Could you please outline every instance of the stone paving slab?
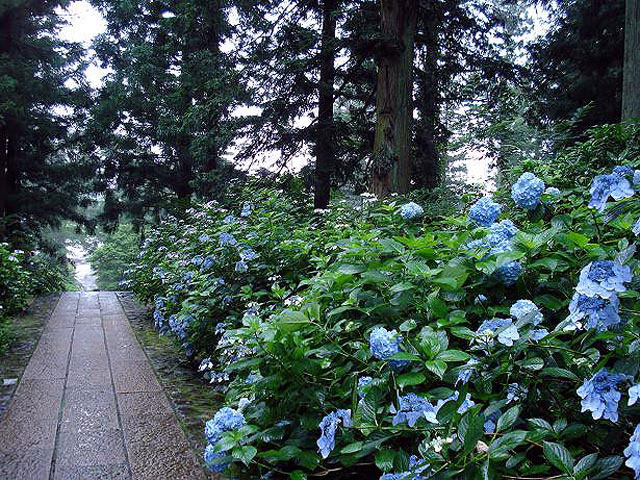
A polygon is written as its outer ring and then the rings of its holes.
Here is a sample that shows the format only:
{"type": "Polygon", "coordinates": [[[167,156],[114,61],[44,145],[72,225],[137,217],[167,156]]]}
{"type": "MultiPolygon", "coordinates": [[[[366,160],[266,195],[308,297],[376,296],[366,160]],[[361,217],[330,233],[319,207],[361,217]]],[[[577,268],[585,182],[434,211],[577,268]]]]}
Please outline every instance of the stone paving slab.
{"type": "Polygon", "coordinates": [[[143,351],[136,339],[116,295],[110,292],[63,293],[49,320],[6,413],[0,422],[0,480],[148,480],[206,480],[205,476],[143,351]]]}

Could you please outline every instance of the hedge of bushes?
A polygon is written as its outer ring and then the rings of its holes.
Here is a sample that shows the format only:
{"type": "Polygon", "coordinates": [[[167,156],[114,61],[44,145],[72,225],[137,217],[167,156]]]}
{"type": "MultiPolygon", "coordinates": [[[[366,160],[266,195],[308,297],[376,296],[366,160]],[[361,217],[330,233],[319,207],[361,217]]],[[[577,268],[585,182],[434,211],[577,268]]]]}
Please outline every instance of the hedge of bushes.
{"type": "Polygon", "coordinates": [[[213,413],[205,432],[204,457],[211,470],[242,478],[378,478],[382,480],[466,478],[557,478],[576,479],[637,478],[640,473],[640,374],[638,259],[635,243],[640,209],[637,199],[640,159],[624,157],[625,166],[592,178],[592,188],[549,185],[539,171],[520,175],[510,190],[473,202],[468,214],[435,219],[426,216],[420,204],[396,197],[382,203],[370,197],[336,202],[329,211],[311,211],[308,198],[250,184],[238,189],[225,205],[213,203],[193,207],[183,219],[169,218],[150,235],[136,265],[129,271],[125,285],[155,305],[154,318],[159,331],[177,336],[205,375],[226,391],[226,406],[213,413]]]}
{"type": "Polygon", "coordinates": [[[10,249],[8,244],[0,243],[0,354],[4,351],[10,343],[13,336],[13,332],[10,317],[24,312],[33,296],[45,293],[64,290],[67,283],[67,273],[60,267],[52,264],[50,260],[40,253],[34,252],[10,249]]]}

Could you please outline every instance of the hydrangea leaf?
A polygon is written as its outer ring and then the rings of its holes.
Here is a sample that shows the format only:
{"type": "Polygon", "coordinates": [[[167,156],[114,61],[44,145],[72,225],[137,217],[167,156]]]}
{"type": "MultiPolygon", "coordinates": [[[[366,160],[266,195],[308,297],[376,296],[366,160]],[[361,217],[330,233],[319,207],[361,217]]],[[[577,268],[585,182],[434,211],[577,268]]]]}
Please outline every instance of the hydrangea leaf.
{"type": "Polygon", "coordinates": [[[560,470],[566,473],[572,472],[575,461],[571,454],[563,445],[553,442],[544,441],[543,446],[543,452],[546,459],[553,465],[560,470]]]}

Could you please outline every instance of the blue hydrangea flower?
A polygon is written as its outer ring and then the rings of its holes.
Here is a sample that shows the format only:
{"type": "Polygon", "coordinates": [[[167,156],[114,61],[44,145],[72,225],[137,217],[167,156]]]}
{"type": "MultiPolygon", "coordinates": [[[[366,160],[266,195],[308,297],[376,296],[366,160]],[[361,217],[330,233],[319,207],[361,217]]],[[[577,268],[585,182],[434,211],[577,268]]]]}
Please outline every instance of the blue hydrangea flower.
{"type": "Polygon", "coordinates": [[[234,246],[238,243],[234,236],[228,233],[222,233],[219,237],[219,244],[222,246],[234,246]]]}
{"type": "Polygon", "coordinates": [[[481,294],[480,293],[474,300],[474,304],[479,305],[481,305],[488,302],[488,298],[485,295],[481,294]]]}
{"type": "Polygon", "coordinates": [[[257,253],[250,248],[246,248],[246,249],[240,251],[239,256],[245,261],[249,261],[257,259],[259,256],[257,253]]]}
{"type": "Polygon", "coordinates": [[[196,256],[192,258],[190,262],[192,265],[199,266],[204,262],[204,258],[201,256],[196,256]]]}
{"type": "Polygon", "coordinates": [[[206,422],[205,429],[205,434],[210,444],[215,445],[221,438],[224,433],[237,430],[244,426],[246,422],[244,415],[240,412],[230,407],[224,407],[218,410],[212,419],[206,422]]]}
{"type": "Polygon", "coordinates": [[[164,322],[164,316],[160,310],[156,309],[153,311],[154,325],[156,329],[160,329],[162,326],[164,322]]]}
{"type": "Polygon", "coordinates": [[[511,194],[512,198],[516,204],[526,209],[531,210],[535,209],[540,202],[540,198],[545,189],[545,185],[543,181],[530,172],[527,172],[522,174],[513,186],[512,185],[511,194]]]}
{"type": "MultiPolygon", "coordinates": [[[[465,399],[457,409],[457,413],[463,414],[475,405],[475,401],[471,400],[471,395],[467,392],[465,399]]],[[[443,405],[451,401],[457,402],[459,398],[459,392],[455,391],[451,396],[443,400],[438,400],[435,408],[437,413],[443,405]]]]}
{"type": "Polygon", "coordinates": [[[617,166],[613,168],[613,174],[623,177],[631,177],[634,175],[634,171],[631,167],[627,166],[617,166]]]}
{"type": "Polygon", "coordinates": [[[640,183],[640,170],[635,170],[633,176],[633,184],[635,185],[639,185],[640,183]]]}
{"type": "Polygon", "coordinates": [[[506,393],[506,404],[520,401],[524,399],[528,393],[528,387],[521,386],[517,383],[512,383],[508,385],[506,393]]]}
{"type": "Polygon", "coordinates": [[[340,422],[346,427],[352,426],[351,415],[351,411],[349,410],[340,409],[330,413],[323,418],[319,425],[321,431],[321,435],[316,442],[320,453],[323,458],[327,458],[331,452],[335,447],[335,436],[337,428],[340,422]]]}
{"type": "Polygon", "coordinates": [[[486,420],[484,424],[484,433],[491,434],[495,433],[496,428],[498,420],[502,414],[500,410],[496,410],[486,417],[486,420]]]}
{"type": "Polygon", "coordinates": [[[635,428],[634,432],[630,440],[628,447],[624,449],[624,454],[627,459],[625,462],[625,465],[633,470],[634,470],[636,480],[640,479],[640,423],[635,428]]]}
{"type": "Polygon", "coordinates": [[[248,271],[248,265],[242,260],[235,263],[235,271],[240,273],[244,273],[248,271]]]}
{"type": "Polygon", "coordinates": [[[595,329],[599,332],[605,331],[621,322],[619,314],[619,300],[616,294],[612,294],[608,299],[604,299],[597,297],[590,297],[576,292],[573,297],[569,305],[569,315],[565,321],[568,325],[563,329],[568,330],[580,329],[583,327],[581,320],[588,318],[585,326],[588,329],[595,329]]]}
{"type": "Polygon", "coordinates": [[[372,382],[373,381],[372,377],[366,376],[358,379],[357,387],[357,391],[360,398],[364,398],[366,395],[369,386],[372,382]]]}
{"type": "Polygon", "coordinates": [[[581,398],[582,412],[590,411],[594,420],[598,420],[602,418],[617,422],[618,418],[618,405],[621,395],[617,389],[619,384],[628,378],[626,375],[613,372],[609,373],[606,369],[602,369],[590,379],[585,381],[582,386],[577,389],[577,394],[581,398]]]}
{"type": "Polygon", "coordinates": [[[183,277],[183,281],[187,283],[191,282],[194,276],[194,272],[190,271],[189,271],[185,273],[183,277]]]}
{"type": "Polygon", "coordinates": [[[212,268],[215,263],[215,258],[212,256],[209,256],[205,257],[202,263],[201,268],[202,271],[206,271],[212,268]]]}
{"type": "Polygon", "coordinates": [[[456,387],[459,382],[466,384],[470,380],[471,376],[475,370],[475,366],[481,362],[475,358],[470,358],[467,362],[461,369],[458,373],[457,379],[455,383],[456,387]]]}
{"type": "Polygon", "coordinates": [[[490,235],[496,236],[501,238],[499,239],[511,240],[515,237],[519,230],[513,223],[510,219],[506,219],[496,223],[492,224],[489,228],[491,232],[490,235]]]}
{"type": "Polygon", "coordinates": [[[469,215],[471,220],[481,227],[488,227],[495,222],[502,212],[502,207],[500,204],[496,203],[489,197],[483,197],[471,207],[469,215]]]}
{"type": "Polygon", "coordinates": [[[636,403],[640,396],[640,384],[636,384],[631,386],[628,390],[629,399],[628,400],[628,406],[632,406],[636,403]]]}
{"type": "Polygon", "coordinates": [[[577,292],[590,297],[597,296],[606,299],[610,298],[615,292],[622,292],[626,290],[624,283],[631,281],[632,277],[629,267],[621,265],[613,261],[596,261],[589,264],[582,269],[576,289],[577,292]]]}
{"type": "Polygon", "coordinates": [[[640,235],[640,218],[638,218],[638,219],[634,225],[632,230],[633,232],[636,236],[640,235]]]}
{"type": "Polygon", "coordinates": [[[400,213],[401,217],[405,220],[411,220],[423,216],[424,212],[423,208],[419,205],[413,202],[408,203],[401,206],[400,213]]]}
{"type": "Polygon", "coordinates": [[[514,342],[520,338],[518,331],[511,319],[502,319],[494,318],[483,322],[475,333],[476,340],[489,346],[492,346],[495,338],[497,337],[498,342],[506,346],[513,346],[514,342]]]}
{"type": "Polygon", "coordinates": [[[610,196],[616,201],[626,198],[633,197],[634,191],[627,179],[618,175],[612,174],[610,175],[600,175],[595,178],[590,189],[592,197],[588,207],[594,208],[601,212],[606,208],[606,204],[610,196]]]}
{"type": "Polygon", "coordinates": [[[391,423],[395,426],[406,422],[409,427],[414,427],[417,422],[421,417],[432,423],[438,423],[436,416],[437,410],[427,399],[420,397],[414,393],[410,393],[399,398],[399,406],[398,410],[393,404],[390,408],[390,411],[394,416],[391,423]]]}
{"type": "Polygon", "coordinates": [[[201,234],[199,238],[199,241],[203,243],[210,241],[211,237],[210,236],[206,234],[201,234]]]}
{"type": "Polygon", "coordinates": [[[508,287],[514,285],[517,281],[521,274],[523,270],[522,266],[518,261],[514,261],[503,265],[497,269],[494,273],[495,278],[499,281],[504,285],[508,287]]]}
{"type": "Polygon", "coordinates": [[[240,216],[244,218],[250,216],[252,212],[252,205],[248,203],[245,203],[242,208],[242,210],[240,216]]]}
{"type": "Polygon", "coordinates": [[[389,473],[383,474],[380,478],[380,480],[424,480],[425,478],[422,473],[430,467],[426,460],[420,459],[416,456],[412,455],[409,460],[409,471],[398,473],[389,473]]]}
{"type": "MultiPolygon", "coordinates": [[[[401,351],[400,346],[403,340],[402,336],[397,333],[396,330],[387,331],[384,327],[376,327],[371,332],[369,342],[372,355],[379,360],[386,360],[391,356],[401,351]]],[[[394,368],[401,368],[407,365],[407,361],[391,360],[390,365],[394,368]]]]}
{"type": "Polygon", "coordinates": [[[223,223],[226,224],[231,224],[235,222],[236,221],[236,217],[232,215],[228,215],[223,219],[223,223]]]}
{"type": "Polygon", "coordinates": [[[548,187],[545,191],[544,193],[551,196],[555,197],[559,197],[561,195],[561,191],[558,188],[554,187],[548,187]]]}
{"type": "Polygon", "coordinates": [[[541,340],[547,336],[549,335],[549,334],[548,330],[543,328],[544,329],[536,329],[531,332],[531,339],[536,342],[541,340]]]}
{"type": "Polygon", "coordinates": [[[228,455],[227,453],[222,451],[216,452],[213,445],[208,444],[205,449],[203,456],[205,464],[209,470],[215,473],[224,473],[229,465],[229,462],[215,462],[218,460],[228,455]]]}
{"type": "Polygon", "coordinates": [[[510,315],[518,321],[518,326],[524,325],[530,323],[535,326],[541,323],[544,319],[544,318],[538,307],[532,301],[524,299],[525,300],[518,300],[510,309],[510,315]]]}

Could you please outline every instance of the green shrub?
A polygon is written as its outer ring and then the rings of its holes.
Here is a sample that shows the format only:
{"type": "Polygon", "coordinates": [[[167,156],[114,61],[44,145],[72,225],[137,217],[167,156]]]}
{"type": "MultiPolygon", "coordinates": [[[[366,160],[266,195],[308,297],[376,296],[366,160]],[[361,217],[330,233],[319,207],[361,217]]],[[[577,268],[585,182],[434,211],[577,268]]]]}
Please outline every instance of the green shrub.
{"type": "MultiPolygon", "coordinates": [[[[400,197],[384,203],[365,197],[356,202],[338,201],[329,212],[311,212],[307,198],[247,185],[224,206],[215,203],[194,207],[183,219],[169,218],[150,236],[128,278],[133,291],[155,303],[155,320],[160,331],[175,333],[212,381],[225,387],[228,408],[220,410],[208,424],[206,459],[212,469],[251,479],[267,473],[274,478],[377,478],[384,472],[398,472],[381,478],[550,478],[585,479],[630,478],[630,470],[624,471],[624,452],[640,419],[639,407],[633,401],[640,375],[640,340],[637,331],[640,307],[637,276],[639,269],[632,228],[640,215],[639,203],[631,198],[612,204],[601,214],[589,208],[588,184],[562,188],[560,198],[544,193],[541,205],[528,212],[516,206],[505,191],[497,194],[507,209],[500,218],[513,220],[520,231],[506,245],[495,238],[497,228],[510,229],[508,222],[491,229],[475,227],[466,216],[402,220],[400,197]],[[578,284],[584,289],[590,264],[613,260],[620,278],[607,292],[615,290],[619,305],[601,292],[587,296],[608,306],[592,318],[568,315],[578,284]],[[504,285],[505,272],[515,271],[516,262],[523,270],[514,284],[504,285]]],[[[636,168],[640,159],[625,157],[625,163],[636,168]]]]}
{"type": "Polygon", "coordinates": [[[96,273],[98,288],[102,290],[117,290],[120,281],[122,280],[124,271],[131,267],[134,262],[139,251],[139,237],[133,230],[131,224],[120,224],[117,230],[112,234],[105,236],[104,241],[96,248],[91,253],[88,259],[96,273]]]}

